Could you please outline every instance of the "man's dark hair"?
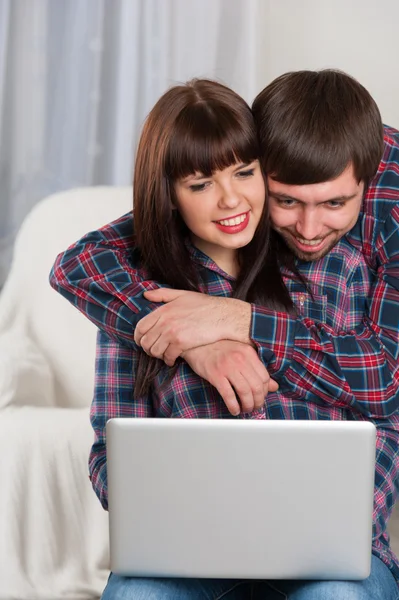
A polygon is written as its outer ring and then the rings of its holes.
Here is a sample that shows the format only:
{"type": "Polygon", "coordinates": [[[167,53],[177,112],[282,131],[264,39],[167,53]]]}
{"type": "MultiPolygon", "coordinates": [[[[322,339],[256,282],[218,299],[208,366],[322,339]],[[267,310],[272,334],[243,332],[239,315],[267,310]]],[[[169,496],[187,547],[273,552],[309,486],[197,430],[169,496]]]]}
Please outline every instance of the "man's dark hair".
{"type": "Polygon", "coordinates": [[[343,172],[349,163],[353,164],[355,177],[360,181],[368,182],[376,173],[383,151],[383,126],[379,109],[370,94],[362,85],[349,75],[336,70],[327,69],[320,71],[307,71],[289,72],[277,78],[255,98],[252,109],[260,136],[262,165],[267,174],[280,182],[291,185],[302,185],[322,182],[336,178],[343,172]]]}

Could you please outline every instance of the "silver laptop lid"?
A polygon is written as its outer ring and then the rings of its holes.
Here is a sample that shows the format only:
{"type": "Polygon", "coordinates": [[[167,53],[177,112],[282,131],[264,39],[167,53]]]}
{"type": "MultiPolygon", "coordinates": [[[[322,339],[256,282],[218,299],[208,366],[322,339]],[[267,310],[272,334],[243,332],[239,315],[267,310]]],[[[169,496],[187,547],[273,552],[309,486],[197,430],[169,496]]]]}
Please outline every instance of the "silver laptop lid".
{"type": "Polygon", "coordinates": [[[375,426],[362,422],[310,421],[139,419],[113,419],[107,423],[107,452],[110,528],[111,567],[113,572],[124,575],[147,576],[278,579],[363,579],[370,572],[375,451],[375,426]]]}

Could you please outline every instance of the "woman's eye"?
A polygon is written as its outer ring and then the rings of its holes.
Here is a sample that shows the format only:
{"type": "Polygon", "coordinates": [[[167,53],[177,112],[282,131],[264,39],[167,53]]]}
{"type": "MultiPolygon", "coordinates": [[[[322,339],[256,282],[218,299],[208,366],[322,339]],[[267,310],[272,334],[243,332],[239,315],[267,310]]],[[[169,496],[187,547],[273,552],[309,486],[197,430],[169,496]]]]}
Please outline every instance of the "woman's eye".
{"type": "Polygon", "coordinates": [[[243,178],[250,177],[255,174],[254,173],[255,169],[253,167],[252,169],[248,169],[243,171],[239,171],[237,174],[239,178],[243,178]]]}
{"type": "Polygon", "coordinates": [[[194,184],[189,186],[189,189],[193,192],[199,192],[205,190],[207,183],[204,183],[200,184],[194,184]]]}

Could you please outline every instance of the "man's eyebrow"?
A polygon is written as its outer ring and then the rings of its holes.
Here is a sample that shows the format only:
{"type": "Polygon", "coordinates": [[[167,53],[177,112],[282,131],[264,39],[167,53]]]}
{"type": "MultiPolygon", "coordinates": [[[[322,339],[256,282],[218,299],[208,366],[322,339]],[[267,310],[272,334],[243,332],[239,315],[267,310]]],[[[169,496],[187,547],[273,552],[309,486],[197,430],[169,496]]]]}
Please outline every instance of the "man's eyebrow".
{"type": "MultiPolygon", "coordinates": [[[[303,203],[303,201],[298,198],[296,198],[287,194],[281,193],[273,192],[269,190],[269,196],[274,198],[278,200],[288,200],[303,203]]],[[[319,203],[334,202],[340,202],[347,201],[351,200],[357,196],[357,192],[350,195],[342,195],[324,200],[319,203]]]]}

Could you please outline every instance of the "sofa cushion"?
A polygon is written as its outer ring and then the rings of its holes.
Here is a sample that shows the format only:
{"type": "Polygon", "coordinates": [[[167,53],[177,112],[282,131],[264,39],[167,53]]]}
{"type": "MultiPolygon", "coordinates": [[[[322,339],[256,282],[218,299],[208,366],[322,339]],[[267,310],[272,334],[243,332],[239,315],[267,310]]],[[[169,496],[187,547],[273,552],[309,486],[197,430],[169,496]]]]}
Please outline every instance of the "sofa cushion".
{"type": "Polygon", "coordinates": [[[49,406],[54,405],[55,400],[54,393],[54,382],[52,373],[48,362],[41,351],[24,333],[18,330],[14,330],[0,334],[0,408],[13,405],[49,406]]]}

